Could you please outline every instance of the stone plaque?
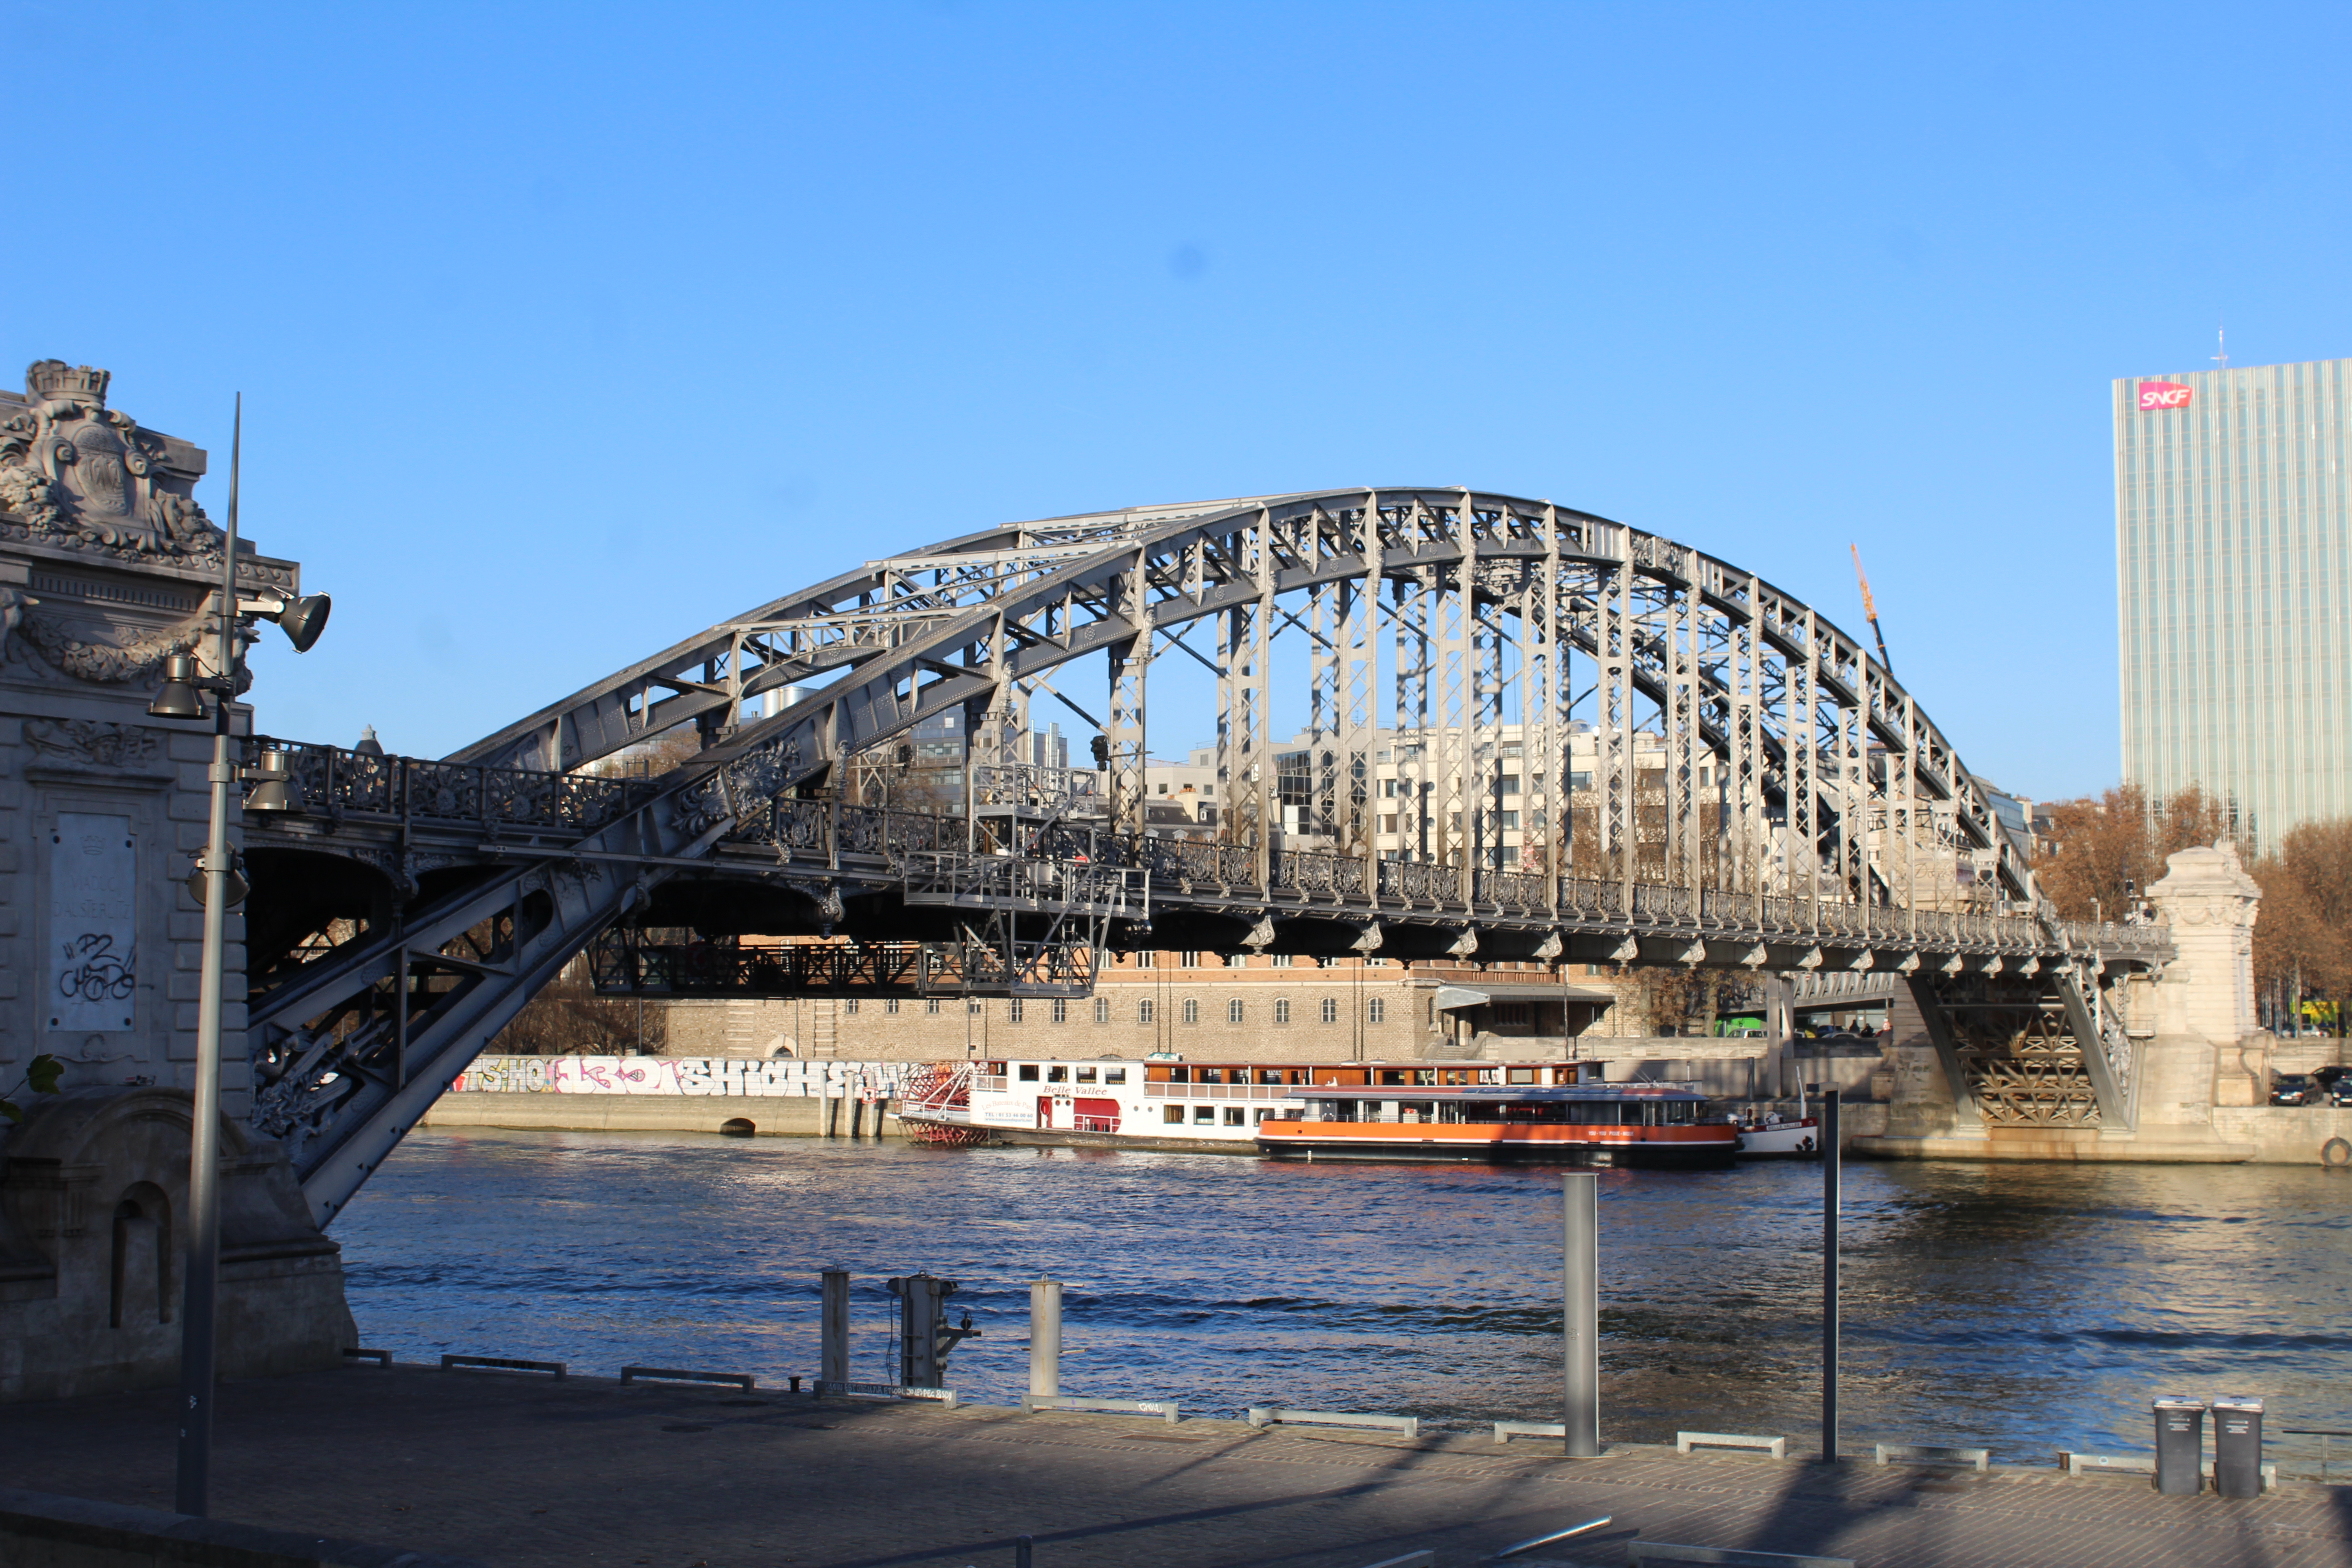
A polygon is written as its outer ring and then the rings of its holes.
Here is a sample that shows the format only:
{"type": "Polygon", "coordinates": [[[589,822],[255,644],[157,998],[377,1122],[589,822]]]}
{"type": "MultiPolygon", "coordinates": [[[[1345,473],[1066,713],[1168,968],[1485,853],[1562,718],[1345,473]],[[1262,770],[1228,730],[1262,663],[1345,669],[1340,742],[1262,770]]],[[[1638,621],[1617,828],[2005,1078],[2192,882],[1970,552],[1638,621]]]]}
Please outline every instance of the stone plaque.
{"type": "Polygon", "coordinates": [[[52,836],[49,922],[51,973],[46,997],[47,1026],[54,1030],[119,1032],[132,1028],[136,958],[136,839],[126,816],[61,813],[52,836]]]}

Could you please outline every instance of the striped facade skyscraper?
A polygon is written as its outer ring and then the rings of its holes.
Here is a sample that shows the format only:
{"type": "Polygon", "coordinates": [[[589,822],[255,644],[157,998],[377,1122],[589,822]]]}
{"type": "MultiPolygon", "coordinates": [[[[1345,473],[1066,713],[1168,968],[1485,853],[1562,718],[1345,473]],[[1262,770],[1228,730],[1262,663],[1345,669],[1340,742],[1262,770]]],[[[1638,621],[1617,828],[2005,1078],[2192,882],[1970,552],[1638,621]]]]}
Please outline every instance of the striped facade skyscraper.
{"type": "Polygon", "coordinates": [[[2345,466],[2352,455],[2352,359],[2126,378],[2113,383],[2124,778],[2164,797],[2193,784],[2232,800],[2262,848],[2300,822],[2352,814],[2352,495],[2345,466]]]}

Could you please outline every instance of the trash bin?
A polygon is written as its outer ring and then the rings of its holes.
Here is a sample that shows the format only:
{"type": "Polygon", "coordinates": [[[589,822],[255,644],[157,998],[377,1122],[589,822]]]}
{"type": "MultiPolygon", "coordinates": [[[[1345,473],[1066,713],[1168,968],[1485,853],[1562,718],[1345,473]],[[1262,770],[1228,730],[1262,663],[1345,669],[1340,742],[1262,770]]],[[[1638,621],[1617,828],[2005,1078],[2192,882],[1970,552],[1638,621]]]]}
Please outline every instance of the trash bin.
{"type": "Polygon", "coordinates": [[[2156,1431],[2156,1486],[2159,1493],[2196,1496],[2202,1489],[2204,1402],[2181,1395],[2165,1395],[2152,1401],[2156,1431]]]}
{"type": "Polygon", "coordinates": [[[2262,1492],[2263,1399],[2242,1395],[2224,1395],[2212,1401],[2215,1453],[2214,1472],[2216,1490],[2223,1497],[2237,1499],[2257,1498],[2262,1492]]]}

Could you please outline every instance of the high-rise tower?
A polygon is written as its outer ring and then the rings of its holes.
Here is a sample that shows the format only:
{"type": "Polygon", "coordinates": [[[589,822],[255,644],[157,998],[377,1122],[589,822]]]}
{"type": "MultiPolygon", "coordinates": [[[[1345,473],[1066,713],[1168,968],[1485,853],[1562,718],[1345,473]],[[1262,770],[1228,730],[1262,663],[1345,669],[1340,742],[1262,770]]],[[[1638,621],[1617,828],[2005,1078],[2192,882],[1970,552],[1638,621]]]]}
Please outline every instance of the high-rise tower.
{"type": "Polygon", "coordinates": [[[2233,799],[2259,845],[2269,847],[2298,822],[2352,814],[2352,496],[2345,464],[2352,456],[2352,359],[2128,378],[2113,383],[2124,778],[2164,796],[2193,784],[2233,799]]]}

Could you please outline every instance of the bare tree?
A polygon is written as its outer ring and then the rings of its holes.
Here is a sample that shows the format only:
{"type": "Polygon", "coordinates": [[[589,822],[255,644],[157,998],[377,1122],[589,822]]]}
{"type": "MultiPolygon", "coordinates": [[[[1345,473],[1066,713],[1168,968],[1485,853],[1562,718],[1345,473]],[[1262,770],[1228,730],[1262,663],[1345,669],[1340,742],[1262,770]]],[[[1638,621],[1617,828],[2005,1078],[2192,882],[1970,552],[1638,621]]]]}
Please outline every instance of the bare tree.
{"type": "Polygon", "coordinates": [[[660,1054],[664,1045],[663,1008],[646,1008],[636,997],[598,994],[591,983],[588,961],[583,954],[566,964],[555,980],[535,995],[489,1045],[490,1054],[613,1056],[636,1054],[642,1037],[644,1054],[660,1054]]]}
{"type": "Polygon", "coordinates": [[[2165,871],[2168,855],[2191,847],[2231,841],[2248,853],[2234,808],[2225,800],[2192,786],[2168,798],[2151,796],[2138,785],[2126,784],[2106,790],[2102,795],[2054,803],[2050,808],[2052,828],[2033,864],[2038,889],[2066,920],[2120,919],[2165,871]]]}

